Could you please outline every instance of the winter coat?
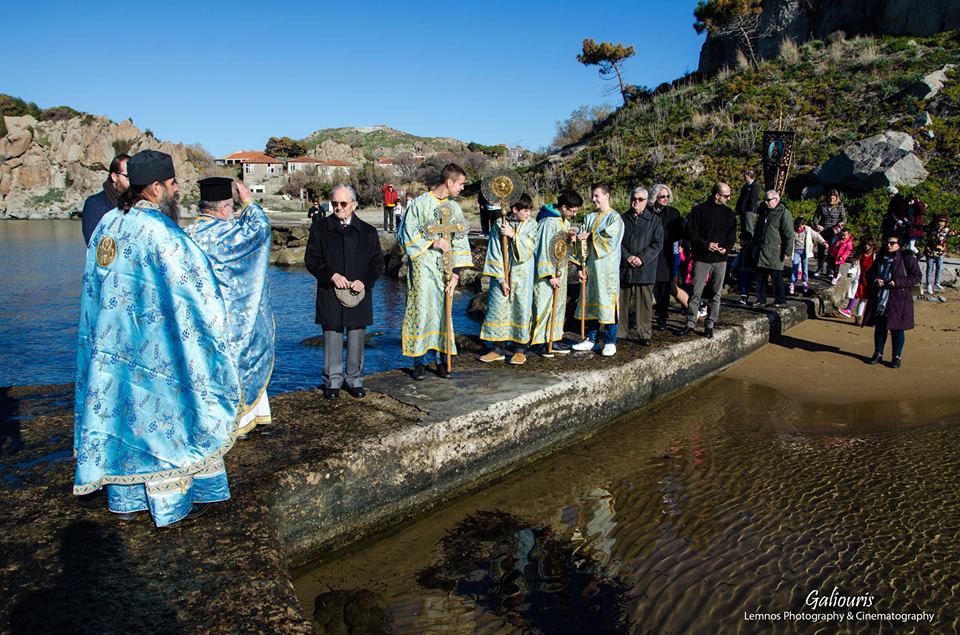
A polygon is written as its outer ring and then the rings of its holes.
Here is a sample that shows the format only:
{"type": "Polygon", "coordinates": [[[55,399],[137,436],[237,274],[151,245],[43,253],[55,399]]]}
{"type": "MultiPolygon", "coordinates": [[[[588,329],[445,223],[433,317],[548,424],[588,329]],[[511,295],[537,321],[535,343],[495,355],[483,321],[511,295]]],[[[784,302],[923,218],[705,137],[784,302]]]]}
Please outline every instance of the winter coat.
{"type": "Polygon", "coordinates": [[[794,235],[793,220],[790,212],[782,202],[771,210],[765,204],[760,206],[756,229],[754,236],[753,247],[756,257],[757,267],[776,270],[782,270],[784,266],[784,260],[788,255],[792,257],[794,246],[794,235]]]}
{"type": "Polygon", "coordinates": [[[663,227],[663,243],[658,260],[656,282],[666,282],[674,278],[674,260],[676,256],[673,245],[683,239],[683,222],[678,210],[670,206],[659,207],[655,206],[650,209],[654,216],[660,219],[663,227]]]}
{"type": "Polygon", "coordinates": [[[757,213],[757,208],[760,197],[760,185],[756,179],[752,183],[743,185],[736,202],[735,210],[740,217],[741,241],[750,241],[755,225],[757,213]]]}
{"type": "Polygon", "coordinates": [[[727,262],[727,255],[708,250],[709,243],[714,242],[729,252],[733,247],[736,241],[736,219],[730,208],[724,205],[715,203],[712,198],[693,207],[686,220],[685,232],[690,242],[694,261],[709,263],[727,262]]]}
{"type": "MultiPolygon", "coordinates": [[[[921,277],[919,264],[916,257],[911,251],[901,248],[894,255],[894,262],[892,266],[894,287],[889,290],[886,313],[886,328],[892,330],[911,330],[914,326],[913,287],[920,283],[921,277]]],[[[875,326],[877,322],[876,310],[879,288],[875,283],[880,276],[880,267],[885,253],[881,251],[876,257],[867,274],[869,296],[862,325],[875,326]]]]}
{"type": "Polygon", "coordinates": [[[636,216],[631,210],[621,215],[624,225],[624,232],[621,244],[620,273],[621,285],[653,284],[657,279],[659,257],[664,245],[663,235],[664,229],[660,218],[646,207],[641,214],[636,216]],[[630,256],[638,256],[643,263],[639,268],[628,265],[627,260],[630,256]]]}
{"type": "Polygon", "coordinates": [[[838,237],[829,247],[828,252],[832,262],[838,266],[846,262],[848,256],[852,253],[854,245],[853,237],[849,236],[846,240],[838,237]]]}
{"type": "Polygon", "coordinates": [[[803,252],[803,257],[810,258],[813,256],[813,245],[816,243],[828,248],[828,243],[811,227],[805,224],[803,232],[795,231],[794,252],[802,248],[803,252]]]}
{"type": "Polygon", "coordinates": [[[364,327],[373,323],[372,294],[375,282],[383,268],[383,259],[377,229],[353,215],[345,228],[335,215],[331,214],[325,218],[316,218],[311,226],[305,253],[306,268],[317,278],[316,312],[315,323],[323,325],[324,330],[341,330],[345,327],[354,328],[364,327]],[[358,279],[364,283],[365,296],[357,306],[350,308],[344,307],[336,297],[331,277],[335,273],[339,273],[351,281],[358,279]]]}
{"type": "Polygon", "coordinates": [[[813,221],[814,226],[822,226],[825,232],[829,230],[833,230],[838,223],[846,223],[847,218],[845,208],[841,202],[836,207],[823,203],[817,207],[814,214],[813,221]]]}

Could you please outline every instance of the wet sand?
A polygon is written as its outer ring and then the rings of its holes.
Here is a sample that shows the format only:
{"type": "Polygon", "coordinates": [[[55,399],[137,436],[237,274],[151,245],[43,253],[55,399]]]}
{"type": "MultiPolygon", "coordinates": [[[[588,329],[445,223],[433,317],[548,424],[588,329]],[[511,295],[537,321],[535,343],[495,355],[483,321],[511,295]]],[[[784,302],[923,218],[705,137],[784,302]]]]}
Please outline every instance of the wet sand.
{"type": "Polygon", "coordinates": [[[907,332],[902,367],[896,370],[889,367],[891,344],[888,337],[883,363],[873,366],[864,363],[872,355],[874,328],[854,326],[853,320],[841,317],[810,319],[791,329],[768,345],[725,370],[721,376],[767,386],[803,402],[820,404],[834,412],[838,425],[857,432],[895,427],[902,424],[924,424],[960,412],[960,292],[951,289],[944,295],[947,303],[915,301],[916,328],[907,332]]]}

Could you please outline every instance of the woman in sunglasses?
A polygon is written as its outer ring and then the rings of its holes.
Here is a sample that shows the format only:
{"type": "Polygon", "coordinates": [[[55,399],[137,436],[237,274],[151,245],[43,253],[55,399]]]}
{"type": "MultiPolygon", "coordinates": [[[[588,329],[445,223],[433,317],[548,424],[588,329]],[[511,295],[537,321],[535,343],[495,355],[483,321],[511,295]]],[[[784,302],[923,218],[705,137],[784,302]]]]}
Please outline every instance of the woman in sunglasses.
{"type": "Polygon", "coordinates": [[[905,341],[905,331],[914,328],[913,287],[921,281],[919,262],[913,252],[902,248],[900,236],[890,234],[884,241],[886,249],[877,256],[867,274],[870,294],[862,326],[875,326],[874,342],[875,346],[874,356],[867,362],[872,365],[881,361],[887,337],[887,331],[890,331],[892,342],[892,358],[890,366],[895,369],[901,367],[901,357],[905,341]]]}

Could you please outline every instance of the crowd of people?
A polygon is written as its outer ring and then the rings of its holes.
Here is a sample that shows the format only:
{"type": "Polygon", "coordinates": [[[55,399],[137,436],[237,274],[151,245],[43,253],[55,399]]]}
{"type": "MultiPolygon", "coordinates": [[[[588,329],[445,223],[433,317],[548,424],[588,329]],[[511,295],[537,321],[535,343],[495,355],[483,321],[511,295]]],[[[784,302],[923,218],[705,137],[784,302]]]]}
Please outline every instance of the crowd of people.
{"type": "MultiPolygon", "coordinates": [[[[179,188],[171,156],[151,149],[114,158],[102,191],[85,203],[83,233],[88,245],[81,298],[75,416],[76,495],[106,489],[109,509],[125,518],[147,510],[158,526],[175,523],[230,495],[223,455],[255,426],[272,424],[266,389],[273,368],[274,324],[266,273],[270,246],[270,220],[242,182],[217,177],[200,180],[199,218],[184,229],[178,224],[179,188]]],[[[482,231],[489,236],[483,273],[490,281],[485,316],[479,335],[486,349],[480,362],[524,364],[532,354],[548,357],[595,350],[604,357],[616,356],[618,339],[633,338],[640,346],[651,346],[654,332],[667,330],[671,298],[679,305],[682,317],[674,332],[685,337],[703,320],[703,337],[714,338],[728,263],[739,241],[740,250],[731,266],[742,304],[766,306],[768,282],[776,307],[785,305],[785,294],[809,287],[808,268],[816,248],[818,274],[834,285],[848,262],[851,285],[841,313],[875,329],[873,364],[881,361],[887,339],[892,340],[891,366],[900,368],[906,331],[914,327],[912,288],[922,280],[916,252],[921,242],[927,263],[926,290],[939,289],[946,239],[954,233],[945,215],[918,231],[925,208],[919,200],[892,198],[882,242],[863,235],[856,246],[839,193],[832,189],[808,225],[803,217],[794,218],[775,189],[763,192],[749,170],[734,209],[730,209],[731,187],[720,181],[684,220],[671,203],[674,192],[665,184],[632,188],[627,211],[612,209],[610,184],[601,181],[590,186],[591,210],[578,221],[585,200],[570,188],[536,211],[529,195],[520,196],[504,219],[488,201],[481,204],[482,231]],[[579,295],[568,314],[568,277],[576,271],[579,295]],[[566,338],[569,323],[580,324],[581,337],[566,338]]],[[[384,185],[384,231],[394,231],[407,259],[406,304],[402,327],[402,354],[412,359],[412,379],[422,381],[432,360],[439,378],[449,377],[457,350],[450,315],[451,299],[463,270],[473,266],[467,222],[457,201],[467,179],[464,169],[452,162],[444,167],[434,188],[404,203],[392,185],[384,185]]],[[[366,395],[363,385],[365,329],[374,322],[371,292],[385,264],[377,228],[357,217],[357,192],[348,185],[337,185],[327,206],[313,212],[304,263],[317,282],[315,319],[324,332],[323,397],[337,400],[342,389],[358,400],[366,395]]]]}

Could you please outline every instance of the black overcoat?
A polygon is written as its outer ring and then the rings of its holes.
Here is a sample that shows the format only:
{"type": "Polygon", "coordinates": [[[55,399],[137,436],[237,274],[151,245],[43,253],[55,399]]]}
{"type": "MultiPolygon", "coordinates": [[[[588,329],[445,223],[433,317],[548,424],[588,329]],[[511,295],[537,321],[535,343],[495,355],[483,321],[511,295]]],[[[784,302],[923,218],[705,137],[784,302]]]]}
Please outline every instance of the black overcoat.
{"type": "MultiPolygon", "coordinates": [[[[893,267],[893,276],[894,286],[889,292],[886,314],[887,318],[886,327],[891,330],[909,330],[914,328],[913,287],[920,283],[921,277],[919,264],[915,255],[911,251],[902,249],[896,251],[893,267]]],[[[862,326],[875,326],[877,318],[875,314],[877,290],[876,281],[879,277],[882,254],[878,254],[867,274],[869,294],[862,326]]]]}
{"type": "Polygon", "coordinates": [[[637,285],[642,284],[653,284],[656,280],[658,261],[659,256],[663,247],[663,224],[660,218],[646,207],[640,215],[636,215],[631,211],[620,214],[625,226],[621,246],[620,272],[621,284],[637,285]],[[638,256],[644,264],[639,267],[631,267],[626,260],[631,256],[638,256]]]}
{"type": "Polygon", "coordinates": [[[677,210],[669,205],[658,208],[654,206],[650,211],[661,220],[663,228],[662,246],[658,260],[656,282],[666,282],[674,279],[674,262],[675,254],[673,250],[673,243],[683,240],[684,227],[682,218],[677,210]]]}
{"type": "Polygon", "coordinates": [[[373,287],[383,268],[383,257],[377,230],[354,214],[346,228],[334,214],[324,217],[316,217],[312,223],[305,252],[305,266],[317,279],[316,310],[315,321],[326,330],[340,330],[346,327],[364,327],[373,323],[372,297],[373,287]],[[366,290],[365,298],[355,307],[349,308],[343,306],[336,297],[331,277],[337,272],[351,281],[358,279],[363,282],[366,290]]]}

